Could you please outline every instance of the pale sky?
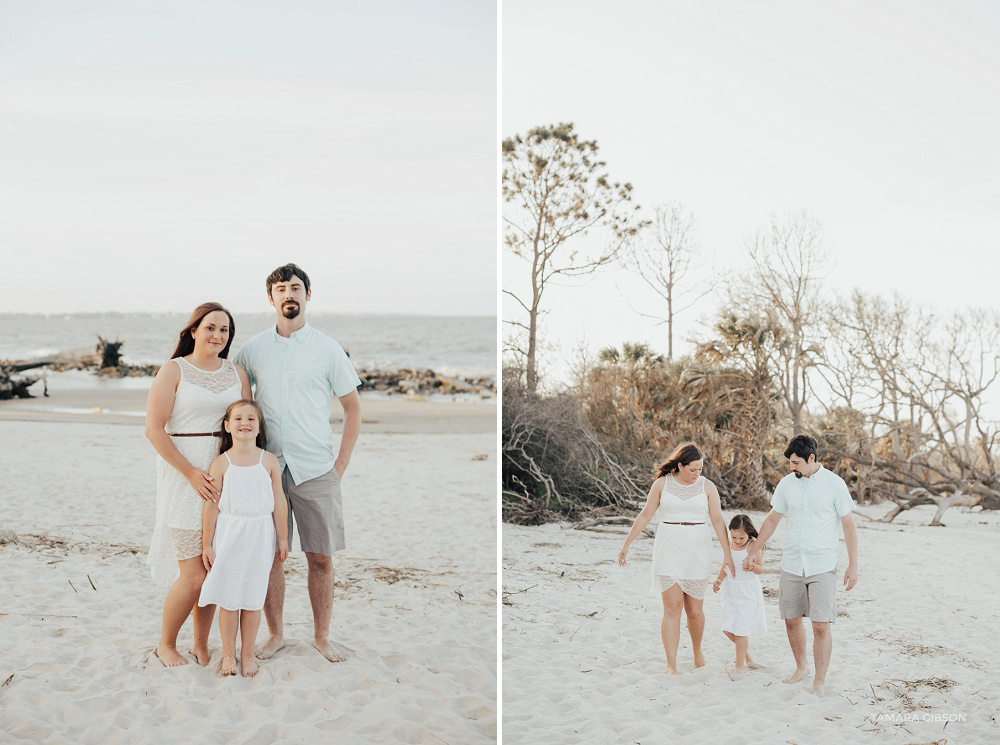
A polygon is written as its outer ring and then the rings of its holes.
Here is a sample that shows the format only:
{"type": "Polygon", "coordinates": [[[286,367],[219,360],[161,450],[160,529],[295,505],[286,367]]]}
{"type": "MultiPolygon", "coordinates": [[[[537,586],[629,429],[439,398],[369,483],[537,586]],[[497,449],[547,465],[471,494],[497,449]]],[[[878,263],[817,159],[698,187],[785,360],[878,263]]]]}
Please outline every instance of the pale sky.
{"type": "Polygon", "coordinates": [[[0,4],[0,249],[3,276],[0,312],[183,311],[207,299],[220,299],[237,312],[267,311],[263,280],[274,267],[290,261],[300,264],[313,280],[313,311],[493,315],[496,308],[496,5],[488,0],[389,0],[361,3],[334,0],[117,2],[110,0],[19,1],[0,4]]]}
{"type": "MultiPolygon", "coordinates": [[[[1000,121],[1000,6],[986,3],[871,2],[595,2],[591,0],[506,0],[503,5],[501,130],[504,137],[544,124],[572,121],[583,138],[596,140],[611,179],[633,183],[635,199],[651,215],[653,205],[678,200],[695,214],[704,250],[715,255],[714,273],[741,265],[744,237],[767,224],[771,214],[806,209],[820,221],[836,266],[828,278],[829,288],[845,294],[855,287],[887,294],[895,289],[914,301],[945,310],[973,305],[1000,307],[1000,152],[996,134],[1000,121]]],[[[554,287],[545,292],[543,338],[556,347],[548,353],[550,375],[560,377],[581,341],[592,350],[626,341],[649,341],[659,352],[666,352],[665,329],[631,311],[628,303],[649,313],[656,308],[653,293],[623,271],[611,271],[572,288],[554,287]]],[[[503,251],[503,287],[521,292],[527,288],[527,265],[503,251]]],[[[677,319],[680,340],[719,305],[719,292],[677,319]]],[[[503,316],[515,317],[516,304],[504,298],[503,316]]]]}

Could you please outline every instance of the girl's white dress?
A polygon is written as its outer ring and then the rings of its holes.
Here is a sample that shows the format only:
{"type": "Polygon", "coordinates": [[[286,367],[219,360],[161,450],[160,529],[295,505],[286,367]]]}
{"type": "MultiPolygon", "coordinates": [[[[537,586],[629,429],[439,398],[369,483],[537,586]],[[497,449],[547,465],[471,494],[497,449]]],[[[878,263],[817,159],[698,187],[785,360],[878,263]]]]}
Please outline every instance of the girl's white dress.
{"type": "Polygon", "coordinates": [[[705,488],[705,478],[701,476],[692,484],[684,485],[677,481],[673,474],[667,474],[657,510],[652,521],[657,524],[653,550],[651,592],[656,597],[676,583],[685,593],[695,598],[702,599],[708,586],[711,569],[711,526],[708,510],[708,497],[705,488]],[[667,523],[698,523],[694,525],[669,524],[667,523]]]}
{"type": "Polygon", "coordinates": [[[731,576],[728,567],[720,590],[722,605],[722,629],[738,636],[745,636],[767,632],[763,592],[759,577],[751,571],[744,571],[741,564],[748,554],[746,549],[731,551],[736,570],[735,577],[731,576]]]}
{"type": "MultiPolygon", "coordinates": [[[[201,556],[202,548],[201,533],[204,502],[181,473],[157,454],[156,461],[157,486],[156,501],[156,522],[146,562],[155,582],[169,585],[180,576],[177,561],[201,556]]],[[[204,371],[179,356],[171,361],[180,367],[181,378],[176,391],[173,407],[165,428],[171,434],[215,433],[220,431],[224,414],[230,404],[241,398],[242,386],[233,362],[224,359],[218,371],[204,371]]],[[[191,465],[207,472],[219,450],[219,438],[214,436],[173,437],[172,442],[191,465]]]]}
{"type": "Polygon", "coordinates": [[[203,584],[198,604],[202,606],[217,604],[227,610],[260,610],[263,606],[267,590],[269,576],[277,548],[273,518],[274,502],[271,477],[262,463],[264,451],[258,464],[243,467],[230,464],[224,476],[213,546],[215,560],[203,584]]]}

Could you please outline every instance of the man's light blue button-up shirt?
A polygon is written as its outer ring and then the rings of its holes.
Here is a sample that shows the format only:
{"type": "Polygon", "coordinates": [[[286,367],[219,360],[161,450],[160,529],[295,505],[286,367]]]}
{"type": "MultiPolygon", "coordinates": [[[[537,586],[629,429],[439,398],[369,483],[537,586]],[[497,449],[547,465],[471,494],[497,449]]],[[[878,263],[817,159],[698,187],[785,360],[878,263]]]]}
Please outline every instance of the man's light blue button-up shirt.
{"type": "Polygon", "coordinates": [[[307,323],[288,338],[282,337],[274,327],[257,334],[246,342],[235,355],[234,360],[246,369],[254,391],[255,399],[262,408],[267,430],[267,449],[277,456],[282,467],[287,467],[295,483],[299,484],[328,473],[334,467],[333,436],[330,419],[333,396],[344,396],[354,391],[361,382],[343,348],[337,341],[314,329],[307,323]]]}
{"type": "Polygon", "coordinates": [[[811,477],[798,478],[792,473],[783,477],[777,486],[771,500],[771,506],[787,520],[787,532],[781,565],[781,570],[800,576],[809,576],[835,570],[837,566],[840,519],[851,513],[855,506],[844,479],[821,466],[811,477]]]}

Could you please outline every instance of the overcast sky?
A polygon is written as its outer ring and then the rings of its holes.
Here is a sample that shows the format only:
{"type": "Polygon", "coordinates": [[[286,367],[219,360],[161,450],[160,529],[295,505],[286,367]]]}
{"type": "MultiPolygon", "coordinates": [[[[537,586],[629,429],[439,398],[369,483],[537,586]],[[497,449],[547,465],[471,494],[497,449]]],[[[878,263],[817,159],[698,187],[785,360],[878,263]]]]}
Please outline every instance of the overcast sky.
{"type": "MultiPolygon", "coordinates": [[[[847,292],[854,287],[887,294],[895,289],[915,301],[947,309],[976,305],[1000,307],[1000,151],[996,136],[1000,113],[1000,6],[982,2],[836,2],[607,3],[590,0],[504,0],[502,45],[503,83],[502,135],[524,134],[535,125],[572,121],[583,138],[596,140],[611,179],[632,182],[636,201],[646,208],[674,199],[693,211],[705,251],[715,256],[715,273],[741,265],[745,237],[767,224],[771,214],[806,209],[820,221],[836,266],[826,281],[831,291],[847,292]]],[[[573,288],[553,287],[545,295],[544,339],[557,348],[547,354],[551,375],[560,376],[581,340],[592,350],[626,341],[649,341],[659,352],[666,352],[665,331],[630,310],[656,311],[653,293],[623,272],[613,270],[573,288]]],[[[503,287],[524,293],[527,285],[527,265],[503,252],[503,287]]],[[[680,339],[719,304],[717,292],[677,319],[680,339]]],[[[516,315],[516,304],[504,299],[504,317],[516,315]]]]}
{"type": "Polygon", "coordinates": [[[334,0],[117,2],[108,0],[8,1],[0,5],[0,251],[3,282],[0,311],[184,311],[210,298],[238,311],[267,310],[263,279],[276,266],[293,260],[311,274],[314,311],[493,315],[496,307],[496,5],[488,0],[388,0],[360,3],[334,0]]]}

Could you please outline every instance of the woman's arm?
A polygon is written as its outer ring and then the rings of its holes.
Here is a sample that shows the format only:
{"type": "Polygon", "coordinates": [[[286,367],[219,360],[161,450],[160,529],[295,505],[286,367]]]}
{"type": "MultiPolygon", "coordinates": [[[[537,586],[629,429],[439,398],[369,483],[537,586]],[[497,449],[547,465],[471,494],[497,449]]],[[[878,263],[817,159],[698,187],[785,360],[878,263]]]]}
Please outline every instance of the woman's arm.
{"type": "Polygon", "coordinates": [[[644,507],[636,518],[620,552],[618,562],[620,566],[625,566],[627,554],[631,544],[638,535],[649,523],[655,514],[659,504],[660,498],[665,480],[665,476],[656,479],[650,489],[644,507]]]}
{"type": "MultiPolygon", "coordinates": [[[[217,521],[220,510],[217,503],[213,501],[206,501],[203,507],[202,543],[203,547],[202,558],[207,572],[211,570],[215,558],[213,544],[217,521]]],[[[209,472],[215,482],[222,485],[226,468],[224,459],[219,455],[213,462],[209,472]]]]}
{"type": "Polygon", "coordinates": [[[160,370],[152,383],[148,397],[145,434],[160,456],[186,478],[201,498],[207,501],[217,501],[220,492],[213,485],[210,475],[199,469],[194,468],[190,463],[179,451],[171,438],[165,431],[166,424],[170,417],[180,379],[180,370],[178,365],[168,361],[160,370]]]}
{"type": "Polygon", "coordinates": [[[277,457],[268,452],[265,457],[268,463],[268,471],[271,477],[274,500],[274,510],[273,514],[278,546],[277,556],[280,562],[284,562],[288,554],[288,538],[287,531],[288,527],[287,502],[281,483],[281,468],[277,457]]]}
{"type": "Polygon", "coordinates": [[[718,539],[724,550],[724,558],[723,567],[729,566],[731,576],[735,576],[735,565],[732,558],[728,533],[722,516],[720,496],[714,483],[706,479],[705,486],[708,498],[709,516],[718,539]]]}
{"type": "Polygon", "coordinates": [[[253,400],[251,386],[247,372],[240,364],[233,363],[242,386],[241,397],[244,400],[253,400]]]}

